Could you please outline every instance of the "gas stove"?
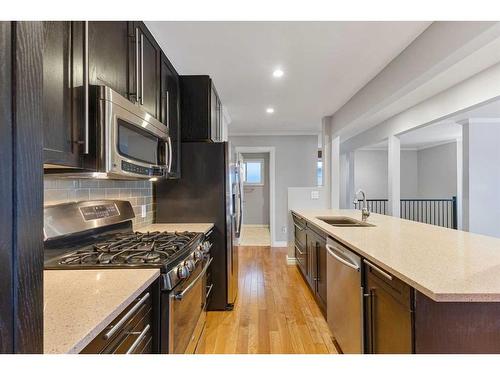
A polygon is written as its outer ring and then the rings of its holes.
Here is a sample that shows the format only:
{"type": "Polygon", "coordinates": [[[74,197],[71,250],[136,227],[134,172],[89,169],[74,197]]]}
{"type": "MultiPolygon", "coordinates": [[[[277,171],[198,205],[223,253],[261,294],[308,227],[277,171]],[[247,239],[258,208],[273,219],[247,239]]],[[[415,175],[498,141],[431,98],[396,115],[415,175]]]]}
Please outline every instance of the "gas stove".
{"type": "Polygon", "coordinates": [[[203,241],[204,235],[200,233],[188,232],[133,232],[131,219],[133,212],[129,202],[119,201],[89,201],[45,207],[45,269],[90,269],[113,268],[160,268],[162,289],[170,290],[181,280],[187,278],[194,269],[197,263],[201,262],[207,256],[210,246],[203,241]]]}

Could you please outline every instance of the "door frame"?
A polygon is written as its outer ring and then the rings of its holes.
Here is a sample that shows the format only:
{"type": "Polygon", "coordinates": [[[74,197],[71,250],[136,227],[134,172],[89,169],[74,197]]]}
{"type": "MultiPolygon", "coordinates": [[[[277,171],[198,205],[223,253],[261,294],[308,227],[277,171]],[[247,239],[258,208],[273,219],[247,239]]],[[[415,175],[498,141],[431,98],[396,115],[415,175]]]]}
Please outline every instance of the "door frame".
{"type": "Polygon", "coordinates": [[[269,208],[270,230],[270,237],[271,247],[279,247],[281,244],[276,239],[275,230],[276,226],[275,203],[275,147],[271,146],[236,146],[235,151],[238,157],[243,153],[269,153],[269,208]]]}

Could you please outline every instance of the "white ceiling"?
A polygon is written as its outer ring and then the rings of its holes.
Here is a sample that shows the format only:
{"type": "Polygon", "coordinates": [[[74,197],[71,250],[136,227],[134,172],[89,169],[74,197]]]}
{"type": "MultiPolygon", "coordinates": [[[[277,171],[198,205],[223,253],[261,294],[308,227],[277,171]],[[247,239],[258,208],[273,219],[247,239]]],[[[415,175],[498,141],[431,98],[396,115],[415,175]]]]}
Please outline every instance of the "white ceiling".
{"type": "Polygon", "coordinates": [[[333,113],[372,78],[418,36],[431,22],[145,22],[180,74],[207,74],[212,77],[222,101],[226,107],[232,120],[230,134],[312,133],[320,130],[322,117],[333,113]],[[274,79],[271,74],[277,66],[286,72],[282,79],[274,79]],[[271,116],[264,111],[269,106],[275,107],[275,113],[271,116]]]}

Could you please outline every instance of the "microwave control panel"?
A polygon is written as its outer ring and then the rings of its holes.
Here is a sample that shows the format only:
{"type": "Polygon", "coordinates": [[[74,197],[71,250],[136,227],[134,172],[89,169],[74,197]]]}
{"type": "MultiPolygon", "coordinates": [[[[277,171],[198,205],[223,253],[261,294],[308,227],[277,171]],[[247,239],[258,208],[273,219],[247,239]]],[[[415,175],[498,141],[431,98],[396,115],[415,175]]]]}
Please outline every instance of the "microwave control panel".
{"type": "Polygon", "coordinates": [[[121,167],[123,171],[131,172],[132,173],[139,174],[147,176],[151,176],[152,172],[151,168],[145,167],[131,163],[124,161],[121,162],[121,167]]]}

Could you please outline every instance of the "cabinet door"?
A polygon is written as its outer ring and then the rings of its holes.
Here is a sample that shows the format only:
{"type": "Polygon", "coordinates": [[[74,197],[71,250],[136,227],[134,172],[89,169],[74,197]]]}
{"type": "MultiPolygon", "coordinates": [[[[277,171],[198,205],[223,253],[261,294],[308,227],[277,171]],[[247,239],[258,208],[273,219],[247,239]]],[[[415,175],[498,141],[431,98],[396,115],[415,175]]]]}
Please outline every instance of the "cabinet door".
{"type": "Polygon", "coordinates": [[[317,251],[317,243],[314,235],[312,231],[308,230],[307,233],[307,241],[308,269],[308,273],[307,278],[310,286],[314,293],[316,292],[317,274],[317,261],[316,257],[317,251]]]}
{"type": "Polygon", "coordinates": [[[169,127],[169,136],[170,134],[173,149],[172,154],[172,164],[169,178],[180,178],[181,170],[180,158],[181,156],[181,133],[180,110],[180,99],[179,78],[177,73],[164,54],[162,55],[161,68],[161,121],[169,127]]]}
{"type": "Polygon", "coordinates": [[[89,23],[89,81],[91,85],[104,85],[109,87],[123,96],[130,99],[134,94],[132,86],[129,86],[129,48],[133,42],[132,36],[129,38],[129,21],[94,21],[89,23]]]}
{"type": "Polygon", "coordinates": [[[326,312],[327,296],[327,258],[326,243],[326,239],[321,237],[317,237],[316,242],[316,248],[317,270],[317,278],[316,291],[317,297],[319,301],[320,306],[324,312],[326,312]]]}
{"type": "Polygon", "coordinates": [[[159,120],[160,117],[160,68],[161,50],[154,38],[150,33],[144,23],[140,22],[136,22],[135,27],[139,37],[139,79],[140,103],[143,109],[159,120]]]}
{"type": "Polygon", "coordinates": [[[411,288],[401,281],[390,275],[381,273],[368,265],[365,270],[366,286],[369,295],[365,311],[367,351],[374,354],[409,353],[413,352],[412,335],[411,288]]]}
{"type": "Polygon", "coordinates": [[[43,67],[43,119],[44,141],[44,163],[79,168],[81,167],[80,148],[79,144],[83,120],[81,100],[83,93],[83,22],[43,22],[44,36],[43,67]]]}

